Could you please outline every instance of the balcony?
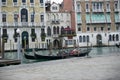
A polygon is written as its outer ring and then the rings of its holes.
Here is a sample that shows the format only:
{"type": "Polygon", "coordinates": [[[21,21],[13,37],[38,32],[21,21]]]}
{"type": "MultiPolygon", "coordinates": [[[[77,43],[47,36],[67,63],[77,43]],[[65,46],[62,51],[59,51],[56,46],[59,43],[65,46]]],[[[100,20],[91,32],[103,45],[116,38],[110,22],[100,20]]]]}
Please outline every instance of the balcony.
{"type": "Polygon", "coordinates": [[[30,3],[30,7],[34,7],[34,3],[30,3]]]}
{"type": "Polygon", "coordinates": [[[96,12],[104,12],[104,9],[94,9],[91,11],[96,12]]]}
{"type": "Polygon", "coordinates": [[[90,9],[86,9],[86,12],[90,12],[90,9]]]}
{"type": "Polygon", "coordinates": [[[18,6],[18,3],[16,2],[13,3],[14,6],[18,6]]]}
{"type": "Polygon", "coordinates": [[[115,23],[120,23],[120,19],[115,19],[115,23]]]}
{"type": "Polygon", "coordinates": [[[73,36],[77,36],[76,35],[75,31],[68,27],[66,28],[64,28],[63,33],[62,31],[61,35],[58,36],[60,37],[67,37],[72,38],[73,36]]]}
{"type": "Polygon", "coordinates": [[[59,34],[53,34],[52,37],[55,38],[59,37],[59,34]]]}
{"type": "Polygon", "coordinates": [[[115,9],[115,12],[119,12],[119,9],[115,9]]]}
{"type": "Polygon", "coordinates": [[[76,10],[77,14],[78,13],[82,11],[79,9],[76,10]]]}
{"type": "Polygon", "coordinates": [[[2,22],[1,25],[3,27],[38,27],[42,26],[41,23],[29,22],[16,22],[10,23],[6,22],[2,22]]]}
{"type": "Polygon", "coordinates": [[[54,24],[60,24],[60,20],[59,19],[57,20],[51,20],[51,23],[54,24]]]}
{"type": "Polygon", "coordinates": [[[22,6],[25,6],[26,5],[25,1],[23,4],[22,2],[22,6]]]}
{"type": "Polygon", "coordinates": [[[82,24],[82,20],[77,20],[77,24],[82,24]]]}
{"type": "Polygon", "coordinates": [[[111,23],[111,20],[106,20],[108,21],[102,20],[90,20],[92,21],[88,20],[85,22],[88,24],[94,23],[92,24],[101,23],[111,23]]]}
{"type": "Polygon", "coordinates": [[[2,2],[2,6],[6,6],[7,3],[6,2],[2,2]]]}
{"type": "Polygon", "coordinates": [[[106,12],[110,12],[111,10],[110,9],[106,9],[106,12]]]}

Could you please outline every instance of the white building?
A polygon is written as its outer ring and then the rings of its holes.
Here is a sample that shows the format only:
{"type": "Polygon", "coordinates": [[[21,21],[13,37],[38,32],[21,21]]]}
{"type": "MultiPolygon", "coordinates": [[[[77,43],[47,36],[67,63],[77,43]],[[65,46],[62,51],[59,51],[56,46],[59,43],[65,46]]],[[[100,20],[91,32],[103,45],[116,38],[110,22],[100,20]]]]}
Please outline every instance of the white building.
{"type": "Polygon", "coordinates": [[[76,25],[77,41],[79,42],[79,46],[85,46],[89,45],[98,46],[103,46],[116,45],[114,44],[120,42],[120,0],[98,0],[100,1],[96,0],[75,0],[75,4],[74,2],[75,8],[76,25]]]}
{"type": "Polygon", "coordinates": [[[75,43],[75,37],[74,38],[73,34],[75,35],[75,32],[72,32],[71,27],[71,19],[70,12],[66,11],[62,11],[61,6],[60,8],[60,4],[58,4],[54,2],[50,5],[47,3],[46,5],[49,5],[47,8],[50,8],[46,10],[46,22],[47,38],[47,43],[51,43],[50,42],[52,43],[54,48],[58,48],[59,46],[59,48],[67,46],[67,47],[71,47],[75,46],[72,44],[75,43]]]}

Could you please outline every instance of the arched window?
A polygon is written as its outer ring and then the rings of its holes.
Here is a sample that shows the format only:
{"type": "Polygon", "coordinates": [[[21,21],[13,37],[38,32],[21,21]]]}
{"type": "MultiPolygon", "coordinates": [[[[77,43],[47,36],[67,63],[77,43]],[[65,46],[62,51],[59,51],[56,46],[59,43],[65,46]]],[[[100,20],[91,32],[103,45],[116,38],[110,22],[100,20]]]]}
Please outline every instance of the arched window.
{"type": "Polygon", "coordinates": [[[61,30],[61,34],[64,34],[64,27],[62,27],[61,30]]]}
{"type": "Polygon", "coordinates": [[[79,42],[82,42],[82,36],[79,36],[79,42]]]}
{"type": "Polygon", "coordinates": [[[47,31],[47,35],[50,36],[51,36],[51,29],[48,25],[47,31]]]}
{"type": "Polygon", "coordinates": [[[116,34],[116,41],[119,41],[119,36],[120,35],[116,34]]]}
{"type": "Polygon", "coordinates": [[[59,34],[59,26],[57,26],[57,34],[59,34]]]}
{"type": "Polygon", "coordinates": [[[113,41],[115,41],[115,35],[113,33],[112,39],[113,37],[113,41]]]}
{"type": "Polygon", "coordinates": [[[112,41],[112,37],[113,36],[109,35],[109,41],[112,41]]]}
{"type": "Polygon", "coordinates": [[[83,42],[86,42],[86,39],[84,35],[83,38],[83,42]]]}
{"type": "Polygon", "coordinates": [[[28,22],[28,13],[27,9],[22,9],[21,12],[21,22],[28,22]]]}
{"type": "Polygon", "coordinates": [[[53,30],[53,34],[56,34],[56,27],[54,25],[53,30]]]}
{"type": "Polygon", "coordinates": [[[89,36],[87,34],[87,42],[89,42],[89,36]]]}

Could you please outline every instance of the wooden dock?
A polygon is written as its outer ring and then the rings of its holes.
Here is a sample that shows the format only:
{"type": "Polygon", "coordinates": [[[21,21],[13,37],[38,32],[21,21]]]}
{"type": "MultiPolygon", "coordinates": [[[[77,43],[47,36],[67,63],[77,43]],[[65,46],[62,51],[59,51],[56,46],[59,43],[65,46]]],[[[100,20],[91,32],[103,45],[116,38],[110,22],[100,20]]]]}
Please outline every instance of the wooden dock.
{"type": "Polygon", "coordinates": [[[20,64],[22,62],[20,60],[16,60],[6,59],[0,59],[0,68],[2,66],[15,65],[20,64]]]}

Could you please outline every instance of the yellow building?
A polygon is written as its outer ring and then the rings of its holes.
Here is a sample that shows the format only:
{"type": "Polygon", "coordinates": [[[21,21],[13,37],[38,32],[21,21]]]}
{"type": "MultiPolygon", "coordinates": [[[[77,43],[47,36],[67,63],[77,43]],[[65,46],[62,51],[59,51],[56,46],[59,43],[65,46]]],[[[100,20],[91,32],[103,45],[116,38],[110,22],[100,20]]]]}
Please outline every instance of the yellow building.
{"type": "Polygon", "coordinates": [[[45,12],[45,8],[44,1],[46,0],[1,0],[0,5],[0,23],[1,39],[5,44],[5,50],[16,50],[17,48],[17,39],[18,33],[16,31],[19,27],[20,31],[20,39],[21,47],[24,48],[37,48],[41,49],[46,48],[45,37],[46,36],[45,32],[46,32],[44,28],[45,28],[45,12]]]}

